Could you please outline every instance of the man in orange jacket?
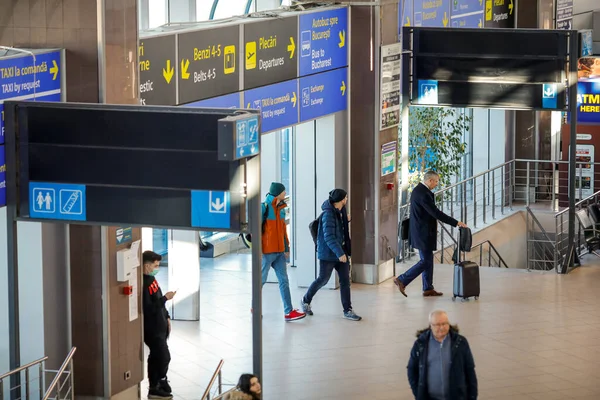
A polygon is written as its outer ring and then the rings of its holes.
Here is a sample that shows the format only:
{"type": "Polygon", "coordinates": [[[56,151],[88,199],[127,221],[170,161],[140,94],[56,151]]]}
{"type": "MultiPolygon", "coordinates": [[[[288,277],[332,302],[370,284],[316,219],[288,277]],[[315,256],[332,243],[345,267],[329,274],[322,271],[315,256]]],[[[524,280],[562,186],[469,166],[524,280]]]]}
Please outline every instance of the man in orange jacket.
{"type": "Polygon", "coordinates": [[[270,266],[274,269],[279,283],[279,287],[284,309],[284,317],[286,321],[292,321],[304,318],[307,315],[293,308],[289,286],[286,256],[289,252],[289,243],[285,221],[285,214],[284,209],[288,206],[284,201],[286,194],[284,185],[274,181],[270,186],[269,192],[266,197],[266,201],[262,205],[262,213],[263,217],[262,226],[262,286],[266,283],[270,266]]]}

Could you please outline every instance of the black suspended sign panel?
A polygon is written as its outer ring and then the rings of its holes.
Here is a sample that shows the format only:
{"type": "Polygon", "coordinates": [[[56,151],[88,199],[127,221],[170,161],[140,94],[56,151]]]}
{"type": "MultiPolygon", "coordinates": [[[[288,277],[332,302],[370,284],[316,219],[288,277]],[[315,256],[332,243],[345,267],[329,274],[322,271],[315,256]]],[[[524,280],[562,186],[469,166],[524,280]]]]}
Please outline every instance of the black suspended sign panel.
{"type": "MultiPolygon", "coordinates": [[[[17,206],[17,217],[45,220],[61,220],[109,225],[124,224],[241,231],[246,224],[244,160],[222,161],[219,157],[219,121],[240,112],[238,110],[165,107],[5,102],[7,128],[6,145],[7,165],[18,165],[19,170],[7,170],[8,203],[17,206]]],[[[258,119],[257,112],[244,111],[244,115],[258,119]]]]}
{"type": "Polygon", "coordinates": [[[409,87],[411,105],[427,105],[516,109],[566,110],[566,71],[568,55],[568,31],[482,29],[475,32],[469,29],[420,28],[404,27],[403,46],[409,56],[404,56],[405,85],[409,87]],[[405,73],[412,70],[412,77],[405,73]]]}

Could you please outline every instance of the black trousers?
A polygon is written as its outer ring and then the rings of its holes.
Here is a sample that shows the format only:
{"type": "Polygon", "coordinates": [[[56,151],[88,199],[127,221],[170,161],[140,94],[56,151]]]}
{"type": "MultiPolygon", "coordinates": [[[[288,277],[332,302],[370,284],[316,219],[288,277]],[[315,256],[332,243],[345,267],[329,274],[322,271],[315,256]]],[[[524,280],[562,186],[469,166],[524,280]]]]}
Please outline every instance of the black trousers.
{"type": "Polygon", "coordinates": [[[332,274],[334,269],[338,272],[340,287],[340,293],[343,311],[346,312],[352,309],[351,303],[350,274],[349,263],[343,263],[339,261],[331,261],[319,260],[320,268],[318,277],[310,286],[302,301],[310,304],[313,298],[320,289],[327,284],[332,274]]]}
{"type": "Polygon", "coordinates": [[[166,337],[154,337],[150,338],[145,338],[145,344],[149,347],[150,351],[147,363],[147,369],[150,388],[155,387],[161,379],[166,378],[169,365],[171,358],[166,337]]]}

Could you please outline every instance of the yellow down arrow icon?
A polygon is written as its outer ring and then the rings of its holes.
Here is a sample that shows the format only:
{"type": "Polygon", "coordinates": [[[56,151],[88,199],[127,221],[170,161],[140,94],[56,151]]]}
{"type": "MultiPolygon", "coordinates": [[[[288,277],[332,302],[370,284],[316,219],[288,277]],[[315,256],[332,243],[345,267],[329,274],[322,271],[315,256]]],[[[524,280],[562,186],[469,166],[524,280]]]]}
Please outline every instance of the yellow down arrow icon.
{"type": "Polygon", "coordinates": [[[181,78],[185,80],[189,79],[190,75],[190,74],[188,71],[189,66],[190,62],[189,59],[185,60],[185,62],[182,58],[181,65],[181,78]]]}
{"type": "Polygon", "coordinates": [[[290,52],[290,59],[292,59],[294,55],[295,49],[296,48],[295,43],[293,37],[290,37],[290,43],[287,47],[287,51],[290,52]]]}
{"type": "Polygon", "coordinates": [[[163,68],[163,76],[167,83],[170,84],[171,81],[174,74],[174,69],[171,65],[171,61],[167,59],[166,64],[166,68],[167,69],[163,68]]]}
{"type": "Polygon", "coordinates": [[[346,88],[345,81],[342,81],[342,83],[340,87],[340,90],[342,94],[342,96],[345,96],[346,88]]]}
{"type": "Polygon", "coordinates": [[[343,30],[339,32],[339,40],[338,46],[339,48],[343,48],[345,46],[346,36],[345,30],[343,30]]]}
{"type": "Polygon", "coordinates": [[[58,66],[55,60],[52,60],[52,62],[53,66],[50,68],[49,72],[53,75],[52,80],[56,80],[59,70],[58,66]]]}
{"type": "Polygon", "coordinates": [[[449,21],[447,17],[447,12],[444,12],[444,16],[442,22],[443,22],[443,26],[446,27],[448,26],[448,23],[449,21]]]}

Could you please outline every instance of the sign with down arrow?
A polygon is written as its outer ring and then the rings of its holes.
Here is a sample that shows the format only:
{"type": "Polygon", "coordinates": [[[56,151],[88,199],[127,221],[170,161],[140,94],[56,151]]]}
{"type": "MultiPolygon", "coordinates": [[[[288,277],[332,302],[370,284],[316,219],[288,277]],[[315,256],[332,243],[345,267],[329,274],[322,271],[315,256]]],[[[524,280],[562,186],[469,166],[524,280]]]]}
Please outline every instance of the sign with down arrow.
{"type": "Polygon", "coordinates": [[[140,38],[138,47],[140,83],[140,97],[143,105],[167,105],[172,106],[177,104],[175,74],[175,49],[176,35],[169,35],[147,38],[140,38]]]}
{"type": "Polygon", "coordinates": [[[239,26],[236,25],[184,33],[180,34],[178,39],[179,71],[178,77],[179,89],[179,104],[185,104],[230,93],[237,92],[239,88],[239,70],[237,65],[239,37],[239,26]]]}
{"type": "Polygon", "coordinates": [[[222,191],[204,191],[196,190],[191,192],[191,226],[206,229],[231,229],[230,202],[230,193],[222,191]]]}

